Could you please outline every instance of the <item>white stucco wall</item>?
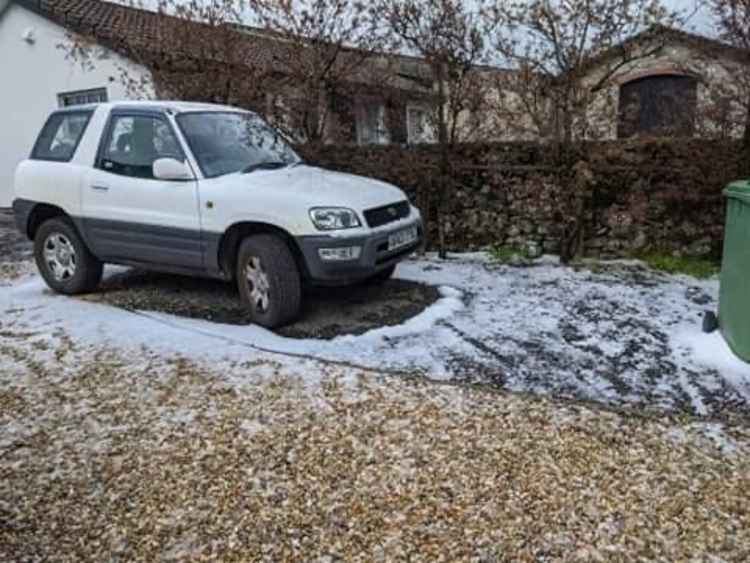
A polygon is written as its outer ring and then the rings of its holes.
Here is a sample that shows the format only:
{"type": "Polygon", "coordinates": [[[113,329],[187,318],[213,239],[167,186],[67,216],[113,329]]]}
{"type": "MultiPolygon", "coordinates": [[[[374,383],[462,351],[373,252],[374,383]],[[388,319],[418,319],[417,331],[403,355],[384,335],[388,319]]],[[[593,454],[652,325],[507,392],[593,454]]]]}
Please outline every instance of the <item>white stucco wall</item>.
{"type": "MultiPolygon", "coordinates": [[[[58,107],[58,94],[73,91],[105,87],[110,101],[128,98],[125,87],[120,83],[120,71],[123,66],[128,67],[128,73],[132,76],[139,74],[146,75],[146,71],[113,53],[109,58],[94,60],[94,68],[85,70],[78,64],[66,59],[65,54],[58,46],[66,41],[65,29],[12,2],[0,15],[0,110],[0,208],[10,206],[13,198],[12,182],[15,166],[29,154],[37,135],[49,112],[58,107]],[[21,37],[28,30],[32,30],[34,40],[32,44],[21,37]]],[[[4,2],[0,0],[0,9],[4,2]]]]}

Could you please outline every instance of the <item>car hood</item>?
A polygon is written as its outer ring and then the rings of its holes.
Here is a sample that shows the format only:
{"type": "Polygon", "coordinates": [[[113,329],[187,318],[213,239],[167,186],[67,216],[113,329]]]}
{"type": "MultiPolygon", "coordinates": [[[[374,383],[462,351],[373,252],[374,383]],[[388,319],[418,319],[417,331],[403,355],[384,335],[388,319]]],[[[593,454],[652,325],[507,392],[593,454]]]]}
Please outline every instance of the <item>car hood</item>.
{"type": "Polygon", "coordinates": [[[224,178],[228,188],[235,190],[261,190],[267,194],[282,194],[308,207],[325,206],[347,207],[360,211],[389,204],[407,199],[403,191],[388,183],[365,177],[322,169],[306,165],[298,165],[278,170],[260,170],[247,174],[235,174],[224,178]]]}

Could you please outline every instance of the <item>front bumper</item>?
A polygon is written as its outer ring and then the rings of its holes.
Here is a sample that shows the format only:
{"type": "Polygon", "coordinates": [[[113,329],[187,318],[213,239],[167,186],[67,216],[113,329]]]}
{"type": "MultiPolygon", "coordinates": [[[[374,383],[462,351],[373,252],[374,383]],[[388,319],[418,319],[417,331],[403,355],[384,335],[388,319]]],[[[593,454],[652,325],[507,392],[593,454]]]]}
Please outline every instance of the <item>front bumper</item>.
{"type": "Polygon", "coordinates": [[[324,235],[300,236],[296,240],[304,258],[308,280],[318,285],[344,285],[363,280],[405,259],[422,245],[424,240],[422,220],[418,218],[407,223],[402,223],[389,229],[379,229],[371,234],[351,237],[324,235]],[[362,250],[359,258],[355,260],[335,261],[325,261],[320,258],[319,250],[323,248],[338,248],[360,246],[362,250]],[[389,236],[393,233],[417,226],[418,239],[413,244],[391,251],[387,250],[389,236]]]}

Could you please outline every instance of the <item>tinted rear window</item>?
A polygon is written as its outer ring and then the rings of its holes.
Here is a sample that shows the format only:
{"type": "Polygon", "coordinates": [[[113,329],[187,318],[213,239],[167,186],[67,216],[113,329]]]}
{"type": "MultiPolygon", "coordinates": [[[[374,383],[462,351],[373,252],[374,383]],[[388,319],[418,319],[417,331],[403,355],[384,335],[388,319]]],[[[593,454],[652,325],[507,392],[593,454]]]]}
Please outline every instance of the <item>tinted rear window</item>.
{"type": "Polygon", "coordinates": [[[40,160],[65,161],[71,160],[90,120],[92,112],[88,111],[66,112],[52,114],[45,124],[33,149],[31,158],[40,160]]]}

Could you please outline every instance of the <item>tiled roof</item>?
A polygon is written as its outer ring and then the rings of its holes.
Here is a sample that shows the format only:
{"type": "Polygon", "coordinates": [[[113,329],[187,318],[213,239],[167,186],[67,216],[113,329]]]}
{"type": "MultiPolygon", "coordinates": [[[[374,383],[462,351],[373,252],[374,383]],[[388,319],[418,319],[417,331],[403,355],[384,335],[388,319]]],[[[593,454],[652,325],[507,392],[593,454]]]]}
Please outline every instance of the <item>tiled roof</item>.
{"type": "MultiPolygon", "coordinates": [[[[155,52],[166,47],[168,42],[170,51],[176,48],[189,49],[195,45],[190,39],[191,27],[195,27],[197,32],[205,30],[205,25],[150,11],[99,0],[13,0],[17,3],[57,23],[71,31],[93,38],[103,45],[127,55],[135,50],[155,52]],[[179,36],[184,39],[180,45],[174,45],[175,29],[180,29],[179,36]]],[[[272,61],[274,49],[279,49],[278,41],[237,32],[237,41],[232,57],[234,61],[241,60],[248,64],[272,61]]],[[[200,47],[195,47],[195,51],[183,54],[194,56],[201,56],[200,47]]]]}
{"type": "Polygon", "coordinates": [[[14,0],[19,4],[75,32],[91,34],[100,39],[117,39],[126,38],[140,42],[154,40],[159,36],[160,16],[156,13],[98,0],[14,0]]]}
{"type": "Polygon", "coordinates": [[[590,69],[607,62],[613,58],[622,57],[623,50],[630,49],[638,45],[653,42],[661,43],[665,45],[686,45],[715,58],[729,59],[744,64],[750,63],[750,53],[743,49],[730,45],[719,40],[672,27],[661,25],[656,25],[630,38],[619,44],[609,48],[588,59],[583,69],[590,69]]]}
{"type": "MultiPolygon", "coordinates": [[[[211,58],[227,63],[283,69],[287,61],[298,59],[301,55],[299,49],[291,47],[290,43],[273,35],[266,30],[242,26],[235,26],[236,39],[232,37],[232,48],[230,54],[223,49],[204,49],[192,37],[201,37],[207,42],[210,35],[191,32],[186,26],[201,28],[201,24],[150,11],[99,0],[11,0],[74,32],[94,39],[99,43],[126,56],[149,53],[162,57],[181,55],[197,58],[206,57],[209,51],[211,58]],[[180,37],[179,45],[175,44],[174,37],[180,37]],[[174,29],[180,29],[176,35],[174,29]]],[[[400,88],[422,90],[428,74],[421,59],[412,57],[387,55],[378,59],[382,61],[388,58],[399,64],[390,67],[396,78],[405,83],[400,88]]],[[[354,62],[344,63],[351,73],[352,82],[369,83],[377,81],[378,69],[383,66],[374,61],[375,66],[361,65],[361,58],[355,49],[347,49],[341,61],[351,57],[354,62]]]]}

